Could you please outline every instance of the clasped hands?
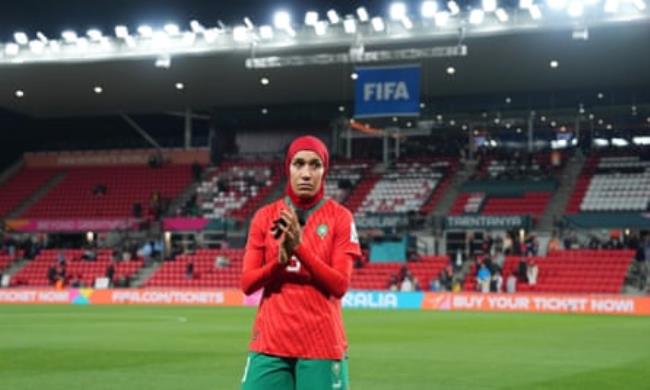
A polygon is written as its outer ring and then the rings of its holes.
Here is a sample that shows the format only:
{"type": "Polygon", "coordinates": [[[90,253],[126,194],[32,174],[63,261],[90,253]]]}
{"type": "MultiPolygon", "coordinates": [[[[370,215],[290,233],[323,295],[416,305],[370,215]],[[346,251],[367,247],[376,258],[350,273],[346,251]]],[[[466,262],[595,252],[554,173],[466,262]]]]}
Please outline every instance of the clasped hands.
{"type": "Polygon", "coordinates": [[[284,265],[288,264],[295,249],[297,248],[301,241],[301,229],[298,217],[294,209],[290,207],[281,210],[279,218],[275,220],[271,229],[274,236],[279,242],[280,251],[278,260],[280,264],[284,265]]]}

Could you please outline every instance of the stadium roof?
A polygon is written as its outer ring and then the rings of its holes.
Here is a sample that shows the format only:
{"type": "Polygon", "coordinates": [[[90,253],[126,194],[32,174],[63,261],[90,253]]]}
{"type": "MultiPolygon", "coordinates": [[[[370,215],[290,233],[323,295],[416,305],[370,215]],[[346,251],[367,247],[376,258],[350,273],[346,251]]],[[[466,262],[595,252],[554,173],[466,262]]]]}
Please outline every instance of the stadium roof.
{"type": "MultiPolygon", "coordinates": [[[[308,26],[295,26],[296,36],[284,40],[280,37],[253,45],[248,41],[260,27],[255,25],[242,29],[239,25],[214,27],[215,34],[226,34],[228,42],[202,50],[200,45],[170,55],[168,50],[132,52],[117,37],[109,42],[122,45],[108,55],[58,56],[40,57],[27,42],[17,54],[7,49],[10,43],[5,43],[0,61],[0,107],[35,116],[52,116],[175,111],[190,107],[196,110],[206,110],[217,107],[245,107],[299,103],[352,102],[354,81],[351,77],[355,64],[336,60],[342,56],[350,56],[350,48],[393,53],[395,62],[420,62],[423,68],[422,87],[423,100],[450,96],[576,90],[650,86],[650,47],[646,44],[650,33],[650,14],[646,8],[631,18],[615,19],[605,23],[592,16],[581,18],[561,18],[542,24],[533,20],[525,10],[508,10],[511,20],[503,22],[494,15],[489,20],[477,24],[470,22],[471,12],[462,11],[456,26],[447,29],[432,27],[414,18],[415,26],[407,29],[403,20],[391,21],[390,15],[382,15],[385,24],[398,24],[387,32],[375,30],[370,20],[362,26],[361,16],[346,17],[356,22],[355,33],[350,34],[342,24],[323,36],[308,35],[308,26]],[[253,56],[291,58],[293,66],[261,62],[256,69],[244,66],[253,56]],[[460,44],[467,47],[467,56],[449,53],[443,56],[426,54],[433,48],[458,48],[460,44]],[[308,65],[315,54],[331,63],[327,65],[308,65]],[[410,61],[409,53],[398,53],[407,47],[422,56],[410,61]]],[[[146,39],[147,31],[133,32],[135,39],[146,39]]],[[[47,37],[26,39],[47,41],[47,37]]],[[[23,36],[15,36],[16,41],[25,40],[23,36]]],[[[93,39],[90,32],[85,44],[93,39]]]]}

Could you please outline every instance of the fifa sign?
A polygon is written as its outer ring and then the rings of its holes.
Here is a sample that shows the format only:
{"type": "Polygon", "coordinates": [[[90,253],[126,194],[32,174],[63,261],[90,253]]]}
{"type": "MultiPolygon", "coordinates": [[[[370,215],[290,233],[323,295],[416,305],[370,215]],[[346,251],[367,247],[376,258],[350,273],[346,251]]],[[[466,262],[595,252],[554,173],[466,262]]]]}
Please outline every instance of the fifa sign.
{"type": "Polygon", "coordinates": [[[355,118],[362,118],[392,116],[419,116],[420,90],[420,66],[414,65],[406,66],[380,67],[361,67],[356,69],[357,77],[355,84],[355,118]]]}

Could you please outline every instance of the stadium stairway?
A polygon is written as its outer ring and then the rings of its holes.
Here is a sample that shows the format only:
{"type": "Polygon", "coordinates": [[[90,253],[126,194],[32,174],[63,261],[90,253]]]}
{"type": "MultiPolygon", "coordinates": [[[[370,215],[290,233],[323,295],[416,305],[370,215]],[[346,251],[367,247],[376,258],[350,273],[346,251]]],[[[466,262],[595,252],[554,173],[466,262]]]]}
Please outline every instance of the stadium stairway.
{"type": "Polygon", "coordinates": [[[24,164],[22,159],[20,159],[7,168],[1,173],[0,174],[0,186],[1,186],[13,176],[20,171],[24,164]]]}
{"type": "Polygon", "coordinates": [[[562,217],[575,187],[577,180],[581,173],[586,159],[579,149],[570,159],[560,176],[557,190],[555,191],[548,204],[538,223],[537,229],[546,232],[551,232],[554,227],[554,221],[562,217]]]}
{"type": "Polygon", "coordinates": [[[138,288],[143,287],[144,285],[162,265],[162,262],[153,262],[149,265],[141,267],[136,273],[131,281],[131,287],[138,288]]]}
{"type": "Polygon", "coordinates": [[[443,216],[450,215],[451,210],[455,200],[458,196],[462,187],[466,180],[472,176],[476,170],[477,166],[477,161],[468,161],[457,170],[455,174],[443,195],[442,195],[433,211],[433,215],[438,216],[443,216]]]}
{"type": "Polygon", "coordinates": [[[39,201],[52,189],[58,185],[65,177],[67,175],[63,172],[60,172],[52,177],[43,185],[22,202],[15,208],[7,214],[6,218],[16,218],[24,213],[28,209],[39,201]]]}
{"type": "Polygon", "coordinates": [[[29,262],[28,260],[23,259],[19,259],[14,261],[1,273],[5,275],[12,277],[23,269],[29,262]]]}

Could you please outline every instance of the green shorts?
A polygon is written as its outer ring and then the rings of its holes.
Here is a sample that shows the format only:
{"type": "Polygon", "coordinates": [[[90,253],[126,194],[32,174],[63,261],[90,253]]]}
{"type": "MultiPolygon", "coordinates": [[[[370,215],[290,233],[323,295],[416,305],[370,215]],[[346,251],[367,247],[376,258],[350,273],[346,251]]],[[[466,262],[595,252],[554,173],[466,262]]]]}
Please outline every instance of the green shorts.
{"type": "Polygon", "coordinates": [[[241,390],[349,390],[349,375],[347,358],[340,360],[301,359],[280,357],[253,352],[249,352],[241,383],[241,390]]]}

